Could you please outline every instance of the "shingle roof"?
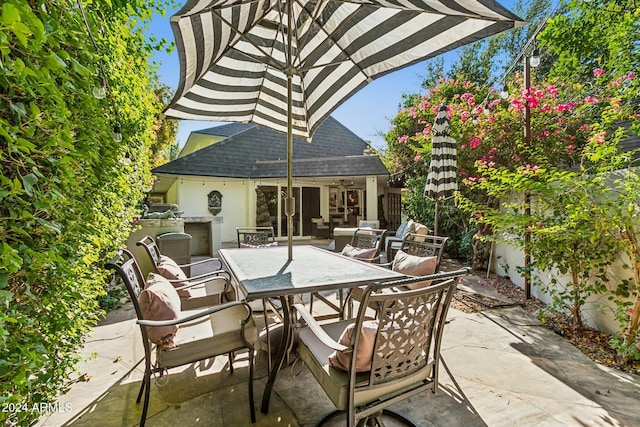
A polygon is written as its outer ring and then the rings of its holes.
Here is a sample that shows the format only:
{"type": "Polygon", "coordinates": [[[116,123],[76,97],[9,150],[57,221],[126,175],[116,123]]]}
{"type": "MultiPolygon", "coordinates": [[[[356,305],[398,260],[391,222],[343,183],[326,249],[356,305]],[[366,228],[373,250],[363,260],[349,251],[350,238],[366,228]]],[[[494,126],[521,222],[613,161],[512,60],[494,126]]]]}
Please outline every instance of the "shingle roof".
{"type": "Polygon", "coordinates": [[[230,124],[221,125],[205,129],[192,131],[192,133],[196,133],[217,136],[224,136],[228,137],[236,134],[255,126],[254,124],[244,123],[228,123],[230,124]]]}
{"type": "MultiPolygon", "coordinates": [[[[377,156],[367,155],[353,156],[327,158],[305,159],[294,160],[292,165],[293,169],[293,176],[298,177],[344,176],[381,175],[385,175],[389,173],[377,156]]],[[[263,178],[277,178],[286,176],[286,160],[279,160],[275,161],[257,161],[250,175],[252,179],[263,178]]]]}
{"type": "MultiPolygon", "coordinates": [[[[213,135],[224,136],[230,134],[227,138],[154,169],[153,173],[175,175],[188,175],[245,178],[286,177],[286,135],[258,125],[238,123],[206,129],[196,132],[213,135]]],[[[297,177],[312,176],[332,176],[383,175],[388,173],[378,156],[362,155],[369,145],[330,116],[318,129],[310,142],[297,138],[293,138],[293,175],[297,177]]]]}

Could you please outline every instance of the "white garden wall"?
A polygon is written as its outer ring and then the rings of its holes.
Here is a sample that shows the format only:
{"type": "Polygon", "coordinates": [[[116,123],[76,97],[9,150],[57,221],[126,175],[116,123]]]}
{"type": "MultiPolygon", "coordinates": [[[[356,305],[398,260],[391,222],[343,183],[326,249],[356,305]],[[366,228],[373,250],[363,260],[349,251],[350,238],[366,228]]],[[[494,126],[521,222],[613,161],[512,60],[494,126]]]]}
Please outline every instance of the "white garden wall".
{"type": "MultiPolygon", "coordinates": [[[[613,334],[619,332],[620,326],[614,317],[615,304],[608,300],[609,294],[595,295],[583,306],[583,320],[590,326],[607,333],[613,334]]],[[[524,289],[524,278],[517,271],[517,267],[524,267],[524,255],[523,251],[507,244],[496,244],[492,258],[491,269],[497,274],[503,277],[507,276],[515,284],[524,289]]],[[[629,266],[628,257],[624,254],[615,260],[609,273],[613,284],[617,283],[623,279],[632,277],[631,269],[624,269],[625,262],[629,266]]],[[[536,278],[533,282],[551,283],[552,273],[559,280],[569,283],[570,277],[560,278],[558,271],[547,273],[534,271],[536,278]]],[[[546,303],[551,301],[550,296],[544,293],[539,286],[531,286],[531,295],[546,303]]]]}

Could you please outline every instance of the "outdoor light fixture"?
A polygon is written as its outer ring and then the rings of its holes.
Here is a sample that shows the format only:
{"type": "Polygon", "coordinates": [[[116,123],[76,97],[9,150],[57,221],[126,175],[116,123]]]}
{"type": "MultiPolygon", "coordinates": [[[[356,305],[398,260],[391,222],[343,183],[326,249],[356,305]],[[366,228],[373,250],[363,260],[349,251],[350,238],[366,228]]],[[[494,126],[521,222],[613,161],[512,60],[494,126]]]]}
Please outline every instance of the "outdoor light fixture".
{"type": "Polygon", "coordinates": [[[509,95],[508,89],[507,85],[504,85],[502,90],[499,94],[500,98],[502,99],[506,99],[509,95]]]}
{"type": "Polygon", "coordinates": [[[123,138],[121,131],[121,127],[120,127],[119,123],[116,123],[113,129],[113,140],[116,142],[121,142],[123,138]]]}
{"type": "Polygon", "coordinates": [[[539,51],[536,47],[532,52],[529,62],[530,66],[536,68],[540,65],[540,60],[539,51]]]}
{"type": "Polygon", "coordinates": [[[102,99],[106,97],[106,86],[104,81],[105,80],[101,78],[99,83],[96,87],[95,85],[92,89],[92,92],[93,96],[97,99],[102,99]]]}

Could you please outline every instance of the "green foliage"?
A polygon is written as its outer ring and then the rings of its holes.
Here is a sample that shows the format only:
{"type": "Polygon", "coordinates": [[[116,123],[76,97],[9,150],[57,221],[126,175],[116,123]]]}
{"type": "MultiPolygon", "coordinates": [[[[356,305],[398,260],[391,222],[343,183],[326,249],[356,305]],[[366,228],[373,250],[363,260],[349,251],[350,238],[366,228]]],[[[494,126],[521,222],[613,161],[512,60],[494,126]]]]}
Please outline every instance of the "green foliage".
{"type": "MultiPolygon", "coordinates": [[[[103,264],[116,247],[123,245],[130,230],[130,222],[136,213],[134,209],[150,182],[151,147],[162,106],[155,96],[155,69],[148,67],[153,48],[143,35],[144,22],[162,2],[131,1],[84,3],[87,21],[96,42],[95,49],[77,2],[61,0],[8,0],[1,5],[0,16],[0,162],[2,169],[0,180],[0,298],[4,307],[0,314],[0,403],[50,403],[64,389],[78,359],[77,351],[100,313],[97,297],[104,294],[106,275],[103,264]],[[108,97],[98,100],[91,95],[93,87],[100,84],[101,75],[107,78],[108,97]],[[116,123],[120,124],[124,140],[116,143],[111,135],[116,123]]],[[[31,412],[1,413],[0,420],[10,424],[27,425],[41,414],[31,412]]]]}
{"type": "MultiPolygon", "coordinates": [[[[156,134],[156,139],[151,148],[153,159],[152,167],[157,167],[169,161],[176,159],[179,153],[179,147],[175,142],[178,130],[178,121],[163,117],[158,119],[159,125],[156,134]]],[[[156,90],[156,94],[163,105],[169,104],[171,98],[170,93],[171,89],[167,86],[163,84],[156,90]]]]}
{"type": "Polygon", "coordinates": [[[578,168],[566,171],[566,164],[549,162],[540,151],[535,159],[545,167],[526,165],[513,169],[505,166],[497,167],[481,164],[481,176],[469,184],[492,199],[501,201],[500,209],[461,197],[459,201],[462,209],[471,213],[473,222],[490,226],[497,234],[479,237],[489,240],[500,240],[529,252],[534,261],[523,273],[528,274],[534,269],[551,280],[542,287],[552,298],[551,308],[570,312],[576,324],[582,325],[581,310],[588,298],[595,294],[609,294],[618,308],[616,317],[621,322],[622,338],[617,339],[616,349],[625,352],[624,357],[632,356],[637,343],[640,271],[640,243],[637,239],[640,228],[637,218],[640,207],[640,176],[632,164],[632,153],[619,151],[620,141],[628,135],[618,124],[633,117],[633,111],[625,107],[627,97],[636,97],[640,86],[636,79],[628,77],[622,80],[616,79],[612,82],[598,81],[591,87],[592,95],[586,96],[584,104],[574,103],[578,118],[598,121],[579,127],[592,129],[585,143],[580,149],[581,161],[578,168]],[[619,283],[611,283],[608,269],[621,251],[629,256],[633,278],[619,283]],[[624,81],[626,90],[618,90],[624,81]],[[595,103],[594,99],[604,100],[595,103]]]}
{"type": "Polygon", "coordinates": [[[427,173],[431,149],[431,127],[440,104],[448,105],[452,135],[458,142],[458,162],[460,181],[459,207],[470,217],[449,223],[458,229],[456,244],[466,243],[471,230],[478,231],[470,245],[475,267],[483,266],[491,241],[501,238],[530,252],[535,262],[521,272],[528,275],[533,268],[546,272],[554,288],[548,287],[557,308],[570,311],[579,324],[582,304],[594,293],[613,293],[624,335],[618,348],[630,351],[636,345],[640,310],[638,287],[640,280],[640,246],[638,242],[638,177],[631,165],[629,153],[619,154],[619,141],[627,136],[619,123],[630,122],[632,131],[638,132],[637,102],[639,95],[638,79],[634,73],[639,67],[639,10],[632,1],[601,0],[589,2],[572,1],[548,22],[538,41],[543,53],[542,66],[532,71],[531,87],[526,87],[520,70],[506,76],[508,96],[501,100],[496,90],[485,84],[493,70],[499,54],[510,51],[514,58],[551,5],[546,1],[532,1],[526,14],[516,11],[526,19],[537,24],[525,30],[509,31],[482,45],[470,46],[463,51],[460,60],[446,74],[443,63],[431,63],[423,86],[428,93],[404,95],[401,111],[391,120],[393,127],[385,136],[388,144],[385,162],[394,174],[402,175],[409,190],[404,198],[406,215],[424,220],[432,215],[433,203],[422,198],[423,179],[427,173]],[[629,255],[634,278],[613,284],[607,274],[607,269],[615,255],[621,250],[629,255]],[[526,111],[531,113],[529,140],[524,137],[526,111]]]}
{"type": "Polygon", "coordinates": [[[570,0],[565,13],[555,16],[539,36],[540,45],[546,55],[551,55],[555,60],[550,75],[574,79],[574,81],[584,81],[590,77],[593,70],[599,68],[604,69],[614,75],[621,75],[640,68],[640,9],[636,0],[570,0]]]}
{"type": "Polygon", "coordinates": [[[270,215],[267,202],[267,198],[261,188],[256,188],[256,227],[263,227],[265,226],[270,227],[271,225],[270,215]]]}
{"type": "MultiPolygon", "coordinates": [[[[473,261],[473,249],[471,244],[473,236],[478,232],[477,225],[469,223],[469,216],[458,208],[453,198],[439,202],[438,223],[438,234],[449,237],[446,250],[448,256],[463,260],[470,265],[473,261]]],[[[433,230],[435,214],[435,202],[423,196],[426,182],[426,176],[406,179],[405,186],[407,191],[403,192],[403,207],[412,219],[426,225],[433,230]]]]}

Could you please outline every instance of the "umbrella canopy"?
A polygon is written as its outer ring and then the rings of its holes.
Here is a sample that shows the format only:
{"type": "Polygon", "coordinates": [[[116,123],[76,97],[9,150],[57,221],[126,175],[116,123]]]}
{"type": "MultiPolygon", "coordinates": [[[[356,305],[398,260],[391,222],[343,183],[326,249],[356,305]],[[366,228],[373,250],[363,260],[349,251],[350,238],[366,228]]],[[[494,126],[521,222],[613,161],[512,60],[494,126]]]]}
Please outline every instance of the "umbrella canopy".
{"type": "MultiPolygon", "coordinates": [[[[190,0],[170,20],[176,40],[181,72],[179,85],[173,100],[165,112],[166,116],[179,119],[251,122],[287,133],[290,144],[293,134],[308,139],[320,123],[349,96],[377,77],[524,23],[515,15],[492,0],[228,0],[190,0]]],[[[291,170],[289,166],[287,194],[291,194],[291,170]]],[[[289,221],[289,247],[293,222],[289,221]]]]}
{"type": "Polygon", "coordinates": [[[436,116],[435,122],[433,127],[432,148],[430,166],[424,193],[425,197],[435,201],[434,235],[438,235],[438,209],[439,201],[452,197],[458,188],[457,183],[457,149],[456,140],[450,136],[450,130],[447,112],[447,107],[443,105],[436,116]]]}

